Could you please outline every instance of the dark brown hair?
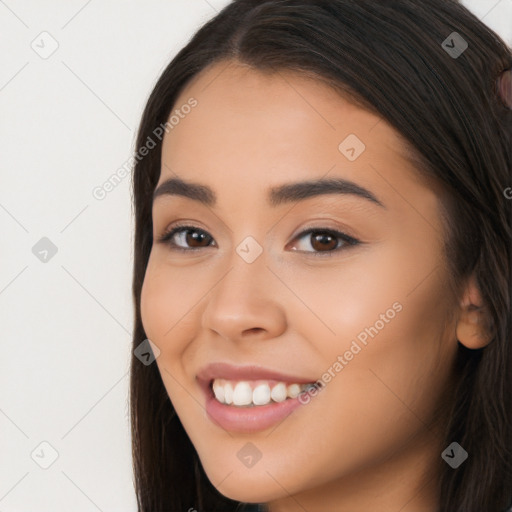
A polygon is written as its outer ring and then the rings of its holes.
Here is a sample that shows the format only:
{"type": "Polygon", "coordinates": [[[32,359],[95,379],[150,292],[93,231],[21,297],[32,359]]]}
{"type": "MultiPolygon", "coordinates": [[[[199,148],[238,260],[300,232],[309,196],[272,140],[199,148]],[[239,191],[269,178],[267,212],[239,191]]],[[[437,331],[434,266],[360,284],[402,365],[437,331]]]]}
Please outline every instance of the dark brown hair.
{"type": "MultiPolygon", "coordinates": [[[[402,136],[417,163],[418,175],[430,177],[442,184],[447,215],[446,253],[455,289],[460,291],[464,279],[474,272],[489,319],[487,324],[493,335],[492,342],[483,349],[469,350],[459,344],[455,370],[456,382],[446,421],[445,446],[457,441],[469,454],[467,461],[456,469],[442,464],[440,507],[441,512],[501,512],[512,503],[512,343],[511,328],[512,202],[503,191],[512,186],[512,112],[497,98],[495,82],[500,72],[512,66],[512,51],[498,36],[456,0],[398,0],[379,2],[372,0],[235,0],[203,26],[164,70],[149,97],[140,123],[136,149],[143,147],[159,125],[165,124],[181,91],[199,73],[218,61],[237,60],[265,72],[292,70],[325,81],[360,106],[380,115],[402,136]],[[444,42],[456,31],[469,45],[460,56],[450,54],[444,42]]],[[[200,512],[235,511],[240,504],[221,495],[207,479],[194,448],[169,400],[156,364],[146,366],[132,356],[130,400],[135,487],[140,512],[186,511],[193,508],[200,512]]],[[[160,139],[146,157],[137,159],[133,174],[133,198],[135,221],[133,293],[135,311],[133,349],[146,339],[140,316],[141,289],[152,244],[152,195],[160,176],[161,148],[160,139]]]]}

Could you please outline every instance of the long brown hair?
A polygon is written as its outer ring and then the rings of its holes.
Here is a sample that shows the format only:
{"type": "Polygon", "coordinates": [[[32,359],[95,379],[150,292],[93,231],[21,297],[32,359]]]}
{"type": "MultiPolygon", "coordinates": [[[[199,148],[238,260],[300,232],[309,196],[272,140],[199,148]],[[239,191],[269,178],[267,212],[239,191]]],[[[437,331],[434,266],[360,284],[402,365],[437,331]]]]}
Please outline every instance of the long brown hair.
{"type": "MultiPolygon", "coordinates": [[[[457,441],[471,456],[456,471],[445,464],[441,476],[441,512],[501,512],[512,503],[512,344],[511,328],[512,202],[503,191],[512,186],[512,112],[496,96],[495,81],[500,72],[512,66],[512,52],[505,42],[456,0],[396,0],[388,3],[371,0],[235,0],[203,26],[164,70],[150,94],[140,124],[137,139],[137,152],[152,139],[154,147],[135,163],[132,182],[135,223],[133,293],[135,315],[133,350],[146,338],[140,315],[141,288],[152,244],[152,195],[160,175],[162,138],[155,137],[157,127],[165,125],[179,95],[189,81],[208,66],[222,60],[235,59],[263,71],[294,70],[327,82],[359,105],[378,114],[400,133],[413,150],[419,172],[439,180],[448,198],[443,205],[447,212],[446,255],[456,287],[473,272],[487,310],[493,341],[483,349],[469,350],[459,344],[456,366],[457,385],[446,423],[445,446],[457,441]],[[442,43],[456,31],[469,46],[457,57],[442,43]]],[[[134,476],[139,512],[187,511],[192,508],[200,512],[235,511],[240,504],[221,495],[207,479],[194,448],[169,400],[156,364],[145,365],[132,356],[130,398],[134,476]]]]}

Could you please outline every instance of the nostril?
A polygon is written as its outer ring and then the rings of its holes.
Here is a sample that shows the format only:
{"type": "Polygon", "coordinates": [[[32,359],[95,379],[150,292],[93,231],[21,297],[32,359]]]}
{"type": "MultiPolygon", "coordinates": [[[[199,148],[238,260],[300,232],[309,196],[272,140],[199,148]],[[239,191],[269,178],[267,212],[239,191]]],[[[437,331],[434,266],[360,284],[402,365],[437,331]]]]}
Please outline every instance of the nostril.
{"type": "Polygon", "coordinates": [[[252,329],[248,329],[244,332],[251,333],[255,333],[255,334],[265,330],[262,328],[250,328],[252,329]]]}

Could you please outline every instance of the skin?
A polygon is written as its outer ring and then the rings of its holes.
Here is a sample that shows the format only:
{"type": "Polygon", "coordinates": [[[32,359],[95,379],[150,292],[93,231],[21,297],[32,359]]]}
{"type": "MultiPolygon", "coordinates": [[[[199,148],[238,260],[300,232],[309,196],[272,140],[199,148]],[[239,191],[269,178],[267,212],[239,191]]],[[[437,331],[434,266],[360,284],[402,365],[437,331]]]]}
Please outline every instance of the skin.
{"type": "Polygon", "coordinates": [[[145,333],[161,350],[157,363],[164,385],[212,483],[226,496],[240,501],[269,503],[271,512],[335,510],[339,512],[435,512],[439,505],[437,475],[443,461],[439,429],[445,417],[435,421],[436,407],[445,403],[458,341],[476,349],[487,343],[479,331],[479,315],[469,308],[481,300],[473,279],[469,280],[460,299],[453,296],[447,284],[449,276],[442,246],[444,235],[437,187],[425,184],[404,152],[399,134],[381,118],[352,104],[323,83],[286,71],[268,75],[240,64],[222,62],[202,72],[182,92],[174,108],[195,97],[199,104],[164,137],[160,183],[173,176],[212,187],[218,200],[213,208],[179,195],[157,197],[153,207],[153,245],[142,288],[141,311],[145,333]],[[203,395],[195,374],[209,362],[225,361],[235,364],[256,364],[289,374],[320,379],[364,329],[371,326],[396,302],[403,307],[309,403],[297,409],[278,425],[257,433],[227,432],[207,419],[203,395]],[[369,189],[386,208],[354,195],[325,194],[272,208],[267,202],[268,187],[321,177],[342,177],[369,189]],[[184,253],[156,240],[180,219],[210,235],[202,244],[178,234],[173,240],[182,247],[201,247],[184,253]],[[349,247],[336,237],[326,250],[303,231],[310,227],[339,230],[362,242],[349,247]],[[367,146],[364,152],[352,163],[339,151],[338,146],[352,132],[367,146]],[[257,241],[264,252],[250,265],[235,250],[248,235],[257,241]],[[248,441],[255,445],[263,457],[252,467],[244,467],[236,454],[248,441]]]}

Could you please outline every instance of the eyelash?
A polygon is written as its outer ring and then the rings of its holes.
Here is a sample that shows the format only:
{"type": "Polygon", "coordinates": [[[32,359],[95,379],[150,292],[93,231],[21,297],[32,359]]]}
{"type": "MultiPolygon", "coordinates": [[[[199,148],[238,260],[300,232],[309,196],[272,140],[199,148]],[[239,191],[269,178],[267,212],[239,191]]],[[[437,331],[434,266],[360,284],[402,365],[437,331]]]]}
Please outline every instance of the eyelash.
{"type": "MultiPolygon", "coordinates": [[[[298,234],[294,239],[300,239],[312,233],[319,233],[326,234],[341,239],[344,243],[342,246],[332,250],[322,251],[296,251],[296,252],[312,254],[319,257],[332,256],[341,251],[353,246],[361,244],[360,241],[342,232],[330,228],[314,227],[310,227],[298,234]]],[[[189,252],[204,249],[207,247],[185,248],[177,246],[172,240],[175,234],[185,231],[193,231],[204,234],[213,239],[207,232],[203,230],[190,225],[183,224],[183,225],[178,224],[167,231],[157,239],[157,242],[167,244],[172,251],[189,252]]]]}

